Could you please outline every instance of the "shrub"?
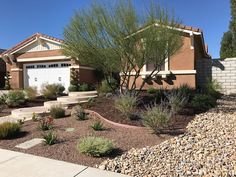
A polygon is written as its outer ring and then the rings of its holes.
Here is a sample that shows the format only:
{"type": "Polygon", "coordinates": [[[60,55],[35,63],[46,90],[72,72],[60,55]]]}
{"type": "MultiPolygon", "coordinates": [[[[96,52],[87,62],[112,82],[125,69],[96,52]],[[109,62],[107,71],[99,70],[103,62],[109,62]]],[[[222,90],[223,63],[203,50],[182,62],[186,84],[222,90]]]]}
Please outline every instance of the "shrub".
{"type": "Polygon", "coordinates": [[[143,115],[143,117],[144,125],[152,129],[155,133],[159,134],[160,133],[167,127],[171,117],[169,110],[162,105],[158,106],[159,105],[152,105],[154,106],[149,106],[148,105],[147,110],[143,115]]]}
{"type": "Polygon", "coordinates": [[[32,114],[32,119],[34,122],[38,121],[38,117],[35,112],[32,114]]]}
{"type": "Polygon", "coordinates": [[[112,88],[117,89],[118,85],[117,81],[113,78],[111,78],[109,79],[110,85],[109,84],[107,80],[103,80],[101,83],[100,87],[98,88],[98,92],[101,93],[109,93],[114,92],[112,88]]]}
{"type": "Polygon", "coordinates": [[[46,118],[41,119],[39,122],[38,128],[43,131],[45,131],[49,130],[53,128],[53,118],[49,117],[44,117],[46,118]]]}
{"type": "Polygon", "coordinates": [[[83,120],[87,120],[88,118],[88,114],[86,113],[85,112],[83,108],[79,105],[78,105],[74,107],[73,108],[71,112],[72,119],[73,117],[74,119],[82,121],[83,120]]]}
{"type": "Polygon", "coordinates": [[[221,97],[220,91],[221,89],[221,85],[216,81],[218,80],[213,80],[207,79],[206,88],[206,94],[208,94],[217,99],[221,97]]]}
{"type": "Polygon", "coordinates": [[[18,124],[23,125],[25,121],[26,118],[25,117],[22,119],[18,119],[17,122],[18,124]]]}
{"type": "Polygon", "coordinates": [[[77,149],[78,149],[80,153],[84,153],[85,154],[96,157],[104,156],[110,154],[114,148],[113,142],[107,139],[99,137],[85,137],[87,138],[82,138],[77,144],[77,149]]]}
{"type": "Polygon", "coordinates": [[[171,112],[172,114],[176,114],[180,112],[187,103],[188,101],[188,97],[184,95],[186,94],[184,93],[183,93],[177,90],[172,90],[171,92],[167,93],[166,98],[167,96],[168,103],[171,108],[171,112]]]}
{"type": "Polygon", "coordinates": [[[103,125],[101,121],[97,121],[95,122],[91,125],[91,128],[96,131],[103,131],[104,129],[103,125]]]}
{"type": "Polygon", "coordinates": [[[37,87],[28,87],[24,89],[24,93],[25,93],[27,99],[32,100],[34,100],[37,96],[37,87]]]}
{"type": "Polygon", "coordinates": [[[65,117],[65,110],[62,106],[58,105],[54,106],[53,105],[50,109],[50,113],[51,117],[55,118],[56,119],[65,117]]]}
{"type": "Polygon", "coordinates": [[[12,138],[18,135],[20,131],[21,125],[17,123],[9,122],[3,122],[5,123],[1,123],[0,126],[0,139],[3,139],[12,138]]]}
{"type": "Polygon", "coordinates": [[[137,105],[137,97],[131,94],[127,93],[122,95],[121,95],[115,99],[115,108],[121,112],[123,114],[128,117],[129,117],[129,115],[133,112],[137,105]]]}
{"type": "Polygon", "coordinates": [[[55,98],[63,94],[64,90],[65,90],[64,86],[63,86],[60,84],[43,84],[41,90],[42,95],[47,99],[57,99],[55,98]]]}
{"type": "Polygon", "coordinates": [[[43,140],[46,146],[47,145],[51,145],[56,144],[57,140],[57,136],[52,133],[53,132],[49,132],[43,135],[43,140]]]}
{"type": "Polygon", "coordinates": [[[15,107],[19,106],[26,103],[24,102],[26,101],[24,92],[20,90],[12,90],[14,91],[9,91],[9,92],[6,97],[5,104],[6,104],[10,107],[15,107]]]}
{"type": "Polygon", "coordinates": [[[79,86],[77,85],[73,85],[71,84],[68,89],[68,91],[73,92],[75,92],[79,90],[79,86]]]}
{"type": "Polygon", "coordinates": [[[159,89],[157,89],[155,95],[156,102],[160,103],[163,99],[164,101],[166,97],[165,90],[161,88],[159,89]]]}
{"type": "Polygon", "coordinates": [[[5,93],[1,95],[0,98],[0,104],[6,104],[7,96],[9,96],[5,93]]]}
{"type": "Polygon", "coordinates": [[[193,98],[191,102],[192,107],[196,110],[199,111],[205,111],[216,106],[216,99],[209,95],[201,94],[196,94],[193,98]]]}
{"type": "Polygon", "coordinates": [[[188,84],[182,84],[182,86],[181,84],[179,88],[178,86],[177,92],[179,92],[179,94],[184,96],[185,97],[192,98],[193,90],[188,84]]]}
{"type": "Polygon", "coordinates": [[[147,90],[147,93],[152,94],[156,94],[157,91],[158,90],[153,87],[149,87],[147,90]]]}
{"type": "Polygon", "coordinates": [[[95,102],[95,99],[92,97],[91,96],[88,100],[87,105],[88,108],[93,106],[95,102]]]}
{"type": "Polygon", "coordinates": [[[84,83],[79,86],[79,91],[90,91],[90,88],[88,84],[84,83]]]}

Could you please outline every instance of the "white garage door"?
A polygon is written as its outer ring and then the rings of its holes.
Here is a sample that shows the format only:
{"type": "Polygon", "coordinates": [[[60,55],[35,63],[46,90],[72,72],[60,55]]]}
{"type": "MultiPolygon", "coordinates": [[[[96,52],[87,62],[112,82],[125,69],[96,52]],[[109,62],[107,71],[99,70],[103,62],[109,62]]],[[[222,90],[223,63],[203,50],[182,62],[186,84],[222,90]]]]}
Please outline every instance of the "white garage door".
{"type": "Polygon", "coordinates": [[[43,84],[52,84],[57,83],[62,84],[65,88],[67,90],[70,84],[70,70],[69,66],[70,66],[69,62],[56,62],[52,63],[40,63],[28,64],[24,64],[24,86],[25,88],[30,86],[34,87],[35,85],[39,91],[40,90],[43,84]]]}

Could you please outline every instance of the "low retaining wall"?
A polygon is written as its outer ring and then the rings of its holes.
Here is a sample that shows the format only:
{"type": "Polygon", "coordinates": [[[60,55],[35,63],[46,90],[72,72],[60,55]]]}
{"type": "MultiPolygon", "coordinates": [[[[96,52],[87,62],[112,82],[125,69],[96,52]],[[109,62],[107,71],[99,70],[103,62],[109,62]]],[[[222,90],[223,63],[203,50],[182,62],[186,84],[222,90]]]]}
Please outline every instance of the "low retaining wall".
{"type": "Polygon", "coordinates": [[[236,94],[236,58],[229,58],[225,59],[198,59],[196,64],[197,76],[197,85],[201,87],[204,87],[207,81],[207,78],[217,80],[220,84],[222,88],[222,92],[226,94],[236,94]]]}

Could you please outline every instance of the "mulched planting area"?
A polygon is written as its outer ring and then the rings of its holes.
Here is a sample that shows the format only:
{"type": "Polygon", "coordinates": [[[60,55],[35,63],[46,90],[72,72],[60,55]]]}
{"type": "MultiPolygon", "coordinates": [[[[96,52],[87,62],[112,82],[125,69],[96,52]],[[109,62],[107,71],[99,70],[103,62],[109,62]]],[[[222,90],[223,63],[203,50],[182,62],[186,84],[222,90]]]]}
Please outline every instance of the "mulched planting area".
{"type": "Polygon", "coordinates": [[[41,144],[27,150],[20,149],[15,147],[16,145],[35,138],[41,138],[43,133],[44,132],[38,129],[38,122],[29,121],[25,122],[22,126],[22,132],[20,136],[14,139],[8,140],[0,140],[0,148],[23,152],[50,158],[84,165],[93,166],[100,163],[109,157],[109,158],[113,158],[133,148],[142,148],[142,147],[155,145],[173,137],[174,136],[168,135],[162,135],[158,136],[152,133],[145,127],[137,129],[129,129],[115,126],[103,121],[103,124],[106,129],[103,131],[95,131],[89,126],[97,120],[94,117],[84,121],[78,121],[70,117],[59,119],[54,120],[54,132],[57,136],[59,140],[58,143],[51,146],[41,144]],[[113,151],[111,155],[106,157],[100,158],[96,158],[92,157],[79,153],[76,149],[76,144],[79,139],[88,136],[97,136],[107,138],[113,141],[117,149],[113,151]],[[75,128],[74,132],[65,132],[65,128],[75,128]]]}
{"type": "MultiPolygon", "coordinates": [[[[136,126],[144,126],[141,118],[136,120],[131,120],[123,115],[123,114],[116,109],[114,105],[114,98],[113,98],[100,97],[96,98],[94,103],[90,106],[86,105],[83,106],[87,109],[95,111],[105,118],[114,122],[136,126]]],[[[193,119],[195,115],[194,114],[192,109],[190,108],[184,108],[179,115],[175,115],[172,119],[170,124],[171,124],[170,128],[170,133],[176,134],[183,133],[186,129],[187,124],[193,119]]],[[[144,111],[145,110],[145,106],[141,105],[135,111],[137,115],[141,115],[144,111]]],[[[146,102],[150,102],[148,99],[146,102]]]]}

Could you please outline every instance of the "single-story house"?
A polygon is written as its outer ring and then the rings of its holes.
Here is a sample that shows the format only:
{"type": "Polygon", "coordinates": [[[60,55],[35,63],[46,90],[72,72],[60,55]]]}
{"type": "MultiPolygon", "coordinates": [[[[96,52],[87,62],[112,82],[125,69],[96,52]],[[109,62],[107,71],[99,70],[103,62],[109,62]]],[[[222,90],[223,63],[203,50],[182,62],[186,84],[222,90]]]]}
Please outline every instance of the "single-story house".
{"type": "MultiPolygon", "coordinates": [[[[0,88],[4,88],[5,84],[5,80],[6,70],[6,64],[3,60],[3,58],[2,60],[0,56],[0,59],[0,88]]],[[[1,52],[2,53],[6,50],[3,49],[0,49],[0,54],[1,56],[1,52]]]]}
{"type": "MultiPolygon", "coordinates": [[[[161,70],[153,80],[149,82],[144,85],[144,90],[150,87],[159,88],[169,89],[178,87],[182,85],[186,84],[193,88],[197,88],[198,85],[196,77],[197,77],[196,61],[199,60],[212,58],[208,53],[207,46],[204,41],[203,31],[201,29],[182,25],[180,25],[174,29],[180,31],[183,39],[183,44],[179,51],[165,60],[165,64],[163,66],[161,70]]],[[[154,65],[148,62],[142,69],[140,74],[141,76],[137,79],[136,84],[136,88],[140,88],[144,78],[149,74],[150,74],[154,67],[154,65]]],[[[159,24],[154,24],[157,26],[159,24]]],[[[134,73],[133,75],[135,75],[135,71],[134,73]]]]}
{"type": "MultiPolygon", "coordinates": [[[[64,55],[63,54],[61,47],[63,40],[48,36],[40,33],[36,33],[10,49],[3,52],[0,56],[5,61],[7,70],[10,72],[11,80],[11,87],[15,89],[24,88],[31,86],[36,86],[39,90],[43,84],[46,83],[52,84],[53,83],[61,83],[67,89],[70,84],[70,72],[72,67],[78,70],[80,83],[96,83],[98,79],[93,68],[81,65],[78,61],[64,55]]],[[[203,33],[202,29],[180,25],[174,29],[180,31],[183,38],[183,45],[179,51],[174,55],[166,59],[165,63],[155,79],[145,84],[144,89],[151,87],[160,88],[165,88],[169,89],[177,87],[184,84],[188,84],[190,87],[195,88],[198,86],[197,81],[197,72],[196,61],[212,57],[208,53],[207,45],[205,45],[203,33]]],[[[136,83],[138,88],[141,84],[144,78],[152,71],[153,65],[149,63],[144,66],[136,83]]]]}
{"type": "Polygon", "coordinates": [[[81,65],[75,60],[70,57],[63,55],[61,47],[63,40],[48,36],[48,35],[37,33],[21,42],[10,49],[3,52],[0,57],[5,61],[7,70],[10,72],[11,79],[10,81],[12,89],[16,89],[25,88],[31,86],[36,86],[40,91],[42,84],[49,83],[47,84],[59,83],[63,85],[67,90],[70,84],[70,74],[71,68],[75,68],[79,74],[79,79],[80,83],[95,83],[97,80],[94,69],[90,67],[81,65]]]}

